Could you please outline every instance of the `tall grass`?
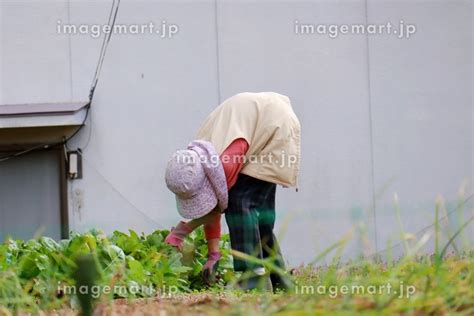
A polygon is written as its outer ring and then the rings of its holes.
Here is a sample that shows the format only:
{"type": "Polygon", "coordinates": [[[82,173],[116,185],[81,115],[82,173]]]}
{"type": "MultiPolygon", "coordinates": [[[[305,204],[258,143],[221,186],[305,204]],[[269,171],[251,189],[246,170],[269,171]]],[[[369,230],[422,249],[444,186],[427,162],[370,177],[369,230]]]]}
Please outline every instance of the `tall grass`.
{"type": "MultiPolygon", "coordinates": [[[[71,240],[58,244],[44,237],[26,242],[9,240],[0,246],[0,313],[13,314],[21,310],[37,312],[57,308],[74,307],[75,298],[56,291],[58,281],[74,284],[73,274],[78,266],[71,260],[85,254],[93,254],[98,263],[99,273],[109,284],[128,282],[146,282],[152,278],[155,285],[170,284],[180,285],[181,293],[195,293],[200,296],[204,292],[220,297],[224,293],[229,299],[228,306],[218,314],[264,315],[269,314],[289,315],[340,314],[386,314],[443,315],[447,314],[474,315],[474,253],[465,231],[474,218],[464,219],[465,197],[459,200],[455,210],[458,224],[453,230],[447,211],[441,198],[436,199],[432,223],[433,231],[424,230],[421,235],[406,232],[403,224],[398,196],[394,195],[394,211],[398,222],[400,243],[403,247],[403,255],[397,258],[392,252],[394,245],[390,242],[383,252],[359,257],[352,261],[343,261],[341,257],[348,244],[358,234],[367,234],[365,230],[356,223],[348,233],[320,253],[306,266],[293,269],[291,274],[275,266],[275,258],[260,259],[232,250],[232,256],[266,267],[267,273],[277,273],[294,281],[295,287],[286,294],[255,293],[245,294],[234,288],[239,277],[232,272],[228,260],[219,271],[219,284],[207,289],[199,280],[200,274],[207,250],[202,232],[192,235],[187,241],[190,251],[187,266],[179,262],[180,255],[162,243],[167,232],[159,232],[146,236],[139,236],[133,232],[128,235],[118,232],[108,238],[95,232],[75,235],[71,240]],[[303,288],[339,289],[352,286],[373,287],[389,286],[394,289],[417,289],[414,293],[402,295],[398,292],[368,293],[343,293],[339,291],[322,293],[302,293],[303,288]],[[434,241],[434,254],[426,254],[425,246],[434,241]],[[458,239],[462,240],[461,246],[455,246],[458,239]]],[[[115,295],[104,295],[98,301],[113,307],[115,295]]],[[[227,235],[223,244],[226,260],[231,256],[227,235]]],[[[204,313],[215,313],[215,304],[205,303],[204,313]]],[[[170,299],[171,305],[180,303],[178,296],[170,299]]],[[[130,298],[146,297],[141,294],[130,298]]],[[[162,308],[173,308],[165,304],[162,308]]]]}

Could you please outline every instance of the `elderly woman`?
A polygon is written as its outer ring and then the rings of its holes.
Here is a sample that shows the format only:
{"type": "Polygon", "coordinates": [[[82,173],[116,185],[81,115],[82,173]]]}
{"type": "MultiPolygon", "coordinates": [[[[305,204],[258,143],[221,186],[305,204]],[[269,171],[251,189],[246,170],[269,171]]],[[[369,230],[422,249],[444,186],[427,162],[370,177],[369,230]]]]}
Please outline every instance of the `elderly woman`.
{"type": "MultiPolygon", "coordinates": [[[[187,222],[182,221],[173,229],[166,239],[167,243],[180,248],[186,236],[199,226],[203,224],[208,245],[208,259],[204,267],[203,275],[208,284],[213,282],[220,257],[219,244],[221,229],[220,225],[221,213],[225,213],[226,221],[229,228],[232,249],[262,259],[270,257],[274,259],[275,265],[282,269],[286,268],[273,232],[275,220],[275,193],[277,184],[287,187],[296,187],[300,157],[300,124],[293,110],[288,97],[272,92],[240,93],[226,100],[209,115],[197,134],[197,139],[189,144],[187,149],[176,152],[168,164],[166,174],[166,182],[168,187],[176,196],[178,211],[183,217],[191,220],[187,222]]],[[[268,274],[261,265],[234,256],[234,269],[251,275],[240,285],[245,289],[255,288],[262,284],[268,284],[268,274]]],[[[286,288],[288,285],[280,275],[269,270],[270,280],[274,290],[286,288]]]]}

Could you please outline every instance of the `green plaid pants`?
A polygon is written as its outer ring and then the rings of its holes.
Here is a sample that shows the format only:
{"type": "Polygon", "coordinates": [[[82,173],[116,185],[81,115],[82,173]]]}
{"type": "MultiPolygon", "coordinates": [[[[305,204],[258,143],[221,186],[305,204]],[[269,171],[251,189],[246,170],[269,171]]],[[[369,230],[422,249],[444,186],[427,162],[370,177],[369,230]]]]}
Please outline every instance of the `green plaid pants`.
{"type": "MultiPolygon", "coordinates": [[[[262,259],[271,257],[274,258],[274,264],[281,269],[285,269],[285,265],[280,250],[277,240],[273,232],[275,221],[275,202],[276,184],[271,183],[254,178],[240,173],[236,183],[229,192],[229,201],[225,216],[230,235],[232,249],[262,259]]],[[[246,271],[261,267],[261,265],[242,260],[234,256],[234,269],[237,271],[246,271]]]]}

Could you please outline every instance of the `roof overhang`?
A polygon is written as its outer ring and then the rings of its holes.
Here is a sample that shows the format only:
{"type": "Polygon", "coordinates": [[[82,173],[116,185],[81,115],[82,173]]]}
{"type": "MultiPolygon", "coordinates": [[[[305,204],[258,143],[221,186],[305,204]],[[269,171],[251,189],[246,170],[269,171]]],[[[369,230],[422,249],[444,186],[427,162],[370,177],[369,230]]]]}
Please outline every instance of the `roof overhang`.
{"type": "Polygon", "coordinates": [[[13,149],[18,148],[22,148],[32,144],[51,143],[63,140],[74,133],[84,122],[87,114],[87,109],[90,102],[71,102],[69,103],[52,103],[30,104],[20,104],[0,105],[0,147],[13,149]]]}
{"type": "Polygon", "coordinates": [[[0,105],[0,128],[18,128],[56,126],[74,126],[81,125],[84,120],[89,102],[73,102],[69,103],[52,103],[30,104],[20,104],[0,105]]]}

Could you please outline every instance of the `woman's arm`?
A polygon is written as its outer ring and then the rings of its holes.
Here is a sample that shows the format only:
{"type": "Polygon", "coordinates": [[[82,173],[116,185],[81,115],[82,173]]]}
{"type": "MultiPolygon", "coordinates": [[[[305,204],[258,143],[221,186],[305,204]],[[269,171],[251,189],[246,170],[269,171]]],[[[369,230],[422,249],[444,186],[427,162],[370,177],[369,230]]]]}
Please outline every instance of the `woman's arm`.
{"type": "Polygon", "coordinates": [[[238,175],[242,168],[245,161],[245,155],[248,151],[249,145],[245,139],[240,138],[233,141],[223,152],[220,157],[224,170],[226,176],[228,191],[236,183],[238,175]]]}

